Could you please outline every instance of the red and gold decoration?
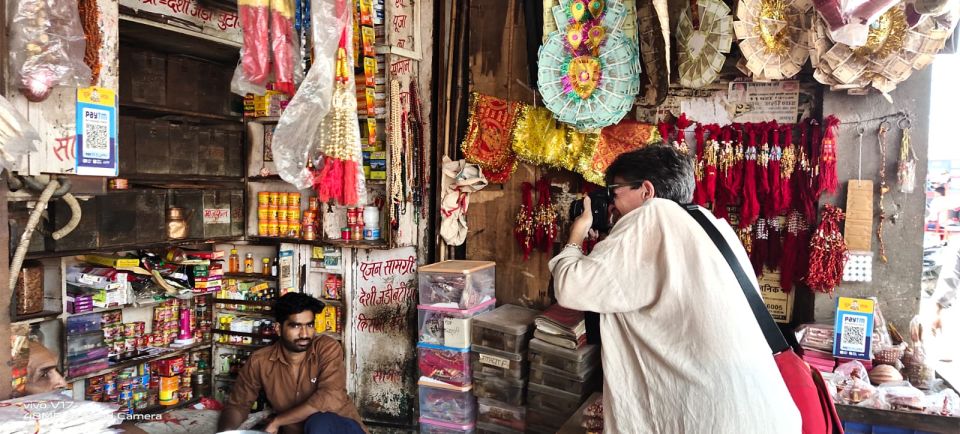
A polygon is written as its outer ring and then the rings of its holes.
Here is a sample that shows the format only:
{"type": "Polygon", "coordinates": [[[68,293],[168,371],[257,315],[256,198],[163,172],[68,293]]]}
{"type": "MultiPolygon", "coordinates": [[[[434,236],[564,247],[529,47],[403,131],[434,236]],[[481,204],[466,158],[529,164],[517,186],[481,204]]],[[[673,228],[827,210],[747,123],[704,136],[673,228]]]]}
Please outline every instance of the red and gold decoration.
{"type": "Polygon", "coordinates": [[[553,244],[558,235],[558,214],[552,202],[549,178],[544,178],[538,180],[535,185],[525,181],[521,186],[522,192],[522,200],[521,207],[516,216],[513,232],[514,236],[526,261],[535,248],[545,253],[551,252],[553,244]],[[533,191],[535,187],[537,194],[537,205],[533,206],[533,191]]]}
{"type": "Polygon", "coordinates": [[[607,168],[619,155],[659,141],[660,137],[656,128],[651,124],[630,120],[624,120],[617,124],[603,128],[600,133],[600,138],[592,154],[580,160],[589,164],[578,164],[578,172],[588,181],[598,185],[605,185],[604,176],[607,168]]]}
{"type": "Polygon", "coordinates": [[[516,167],[516,158],[511,146],[511,133],[520,108],[520,104],[473,92],[472,96],[466,137],[461,146],[467,161],[480,165],[486,177],[490,182],[501,183],[508,181],[516,167]]]}
{"type": "Polygon", "coordinates": [[[820,224],[810,241],[810,256],[809,269],[806,279],[807,285],[814,291],[831,294],[841,281],[848,254],[844,238],[840,230],[840,225],[844,217],[843,210],[827,204],[822,212],[820,224]]]}

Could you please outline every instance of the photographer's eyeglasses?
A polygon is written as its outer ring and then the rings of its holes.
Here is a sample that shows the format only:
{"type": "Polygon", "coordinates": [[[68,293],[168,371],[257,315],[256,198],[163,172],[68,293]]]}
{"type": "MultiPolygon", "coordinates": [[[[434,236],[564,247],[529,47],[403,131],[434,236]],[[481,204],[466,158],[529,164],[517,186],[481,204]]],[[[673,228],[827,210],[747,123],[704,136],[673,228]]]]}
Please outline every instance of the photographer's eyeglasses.
{"type": "Polygon", "coordinates": [[[606,187],[606,191],[608,199],[614,199],[616,195],[615,190],[619,188],[628,186],[634,188],[640,186],[644,181],[634,181],[632,182],[623,183],[617,184],[611,184],[606,187]]]}

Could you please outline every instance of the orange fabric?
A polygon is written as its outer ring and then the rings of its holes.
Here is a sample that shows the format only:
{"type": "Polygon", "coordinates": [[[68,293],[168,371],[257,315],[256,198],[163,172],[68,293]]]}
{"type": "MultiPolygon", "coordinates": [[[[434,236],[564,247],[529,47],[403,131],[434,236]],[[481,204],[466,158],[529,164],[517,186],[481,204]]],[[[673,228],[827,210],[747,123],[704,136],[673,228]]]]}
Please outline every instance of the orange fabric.
{"type": "Polygon", "coordinates": [[[606,127],[601,130],[601,137],[594,153],[590,160],[588,167],[582,168],[581,173],[589,181],[600,185],[604,184],[603,177],[607,168],[619,155],[642,147],[660,140],[660,135],[655,125],[640,122],[633,120],[624,120],[617,124],[606,127]]]}

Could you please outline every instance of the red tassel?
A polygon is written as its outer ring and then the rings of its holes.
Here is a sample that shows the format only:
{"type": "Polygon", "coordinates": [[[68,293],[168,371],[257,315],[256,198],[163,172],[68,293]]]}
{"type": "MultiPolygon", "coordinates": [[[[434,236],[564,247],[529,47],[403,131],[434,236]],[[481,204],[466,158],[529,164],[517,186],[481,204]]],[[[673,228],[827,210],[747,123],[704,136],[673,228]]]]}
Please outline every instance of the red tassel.
{"type": "Polygon", "coordinates": [[[666,122],[659,122],[657,127],[659,131],[664,144],[670,144],[670,132],[671,126],[666,122]]]}
{"type": "Polygon", "coordinates": [[[780,136],[779,129],[775,121],[769,131],[769,135],[772,139],[769,156],[767,172],[767,177],[769,181],[769,192],[767,200],[764,204],[765,212],[765,216],[770,219],[774,218],[780,214],[778,206],[782,201],[781,174],[781,165],[782,149],[780,145],[780,136]]]}
{"type": "MultiPolygon", "coordinates": [[[[720,188],[713,206],[713,213],[719,218],[729,220],[728,206],[732,205],[735,201],[737,194],[734,188],[734,179],[735,161],[726,161],[718,174],[718,183],[720,188]]],[[[728,154],[733,154],[734,145],[731,140],[732,136],[732,127],[728,126],[723,128],[721,133],[722,141],[721,154],[728,154]]]]}
{"type": "Polygon", "coordinates": [[[831,294],[836,287],[840,283],[847,258],[847,248],[839,227],[845,215],[842,210],[827,204],[824,209],[821,222],[810,242],[810,253],[809,270],[806,280],[809,287],[816,291],[831,294]]]}
{"type": "Polygon", "coordinates": [[[762,205],[768,202],[771,189],[768,174],[770,147],[768,139],[768,134],[770,130],[770,123],[765,122],[754,126],[757,136],[756,146],[757,152],[757,196],[758,200],[762,205]]]}
{"type": "Polygon", "coordinates": [[[520,210],[517,215],[514,229],[513,231],[514,237],[517,241],[525,260],[529,259],[530,254],[533,249],[533,230],[534,223],[532,197],[532,184],[528,182],[524,182],[521,187],[522,189],[522,202],[520,210]]]}
{"type": "Polygon", "coordinates": [[[782,257],[782,232],[779,217],[774,217],[767,219],[768,229],[767,256],[766,254],[765,264],[768,269],[772,270],[777,269],[782,257]]]}
{"type": "Polygon", "coordinates": [[[717,167],[718,163],[721,134],[719,125],[715,124],[710,124],[705,127],[710,134],[710,138],[707,144],[706,158],[704,170],[704,180],[703,184],[705,188],[705,200],[709,203],[714,203],[716,199],[718,169],[717,167]]]}
{"type": "Polygon", "coordinates": [[[743,178],[744,174],[746,146],[744,142],[744,131],[745,125],[741,124],[733,124],[731,134],[734,130],[737,135],[733,148],[734,152],[737,156],[730,172],[731,181],[730,183],[732,195],[730,203],[736,203],[741,197],[741,191],[743,184],[743,178]]]}
{"type": "Polygon", "coordinates": [[[343,199],[342,204],[350,206],[351,205],[358,206],[358,198],[358,163],[354,161],[343,161],[343,184],[342,193],[343,199]]]}
{"type": "Polygon", "coordinates": [[[792,198],[791,179],[799,169],[799,165],[794,161],[793,171],[787,176],[783,171],[783,165],[782,161],[783,151],[789,148],[793,151],[794,159],[796,159],[797,155],[796,148],[793,144],[792,133],[792,125],[787,124],[781,127],[784,136],[782,140],[781,154],[781,172],[778,176],[780,183],[779,201],[777,202],[775,215],[781,215],[788,211],[792,198]]]}
{"type": "Polygon", "coordinates": [[[314,188],[321,203],[322,202],[328,202],[332,197],[328,180],[330,176],[330,173],[333,169],[333,160],[329,157],[324,157],[323,162],[323,166],[314,179],[314,188]]]}
{"type": "Polygon", "coordinates": [[[769,234],[766,222],[763,218],[757,220],[754,226],[752,243],[751,244],[750,258],[753,269],[756,276],[762,276],[763,270],[767,255],[769,234]]]}
{"type": "Polygon", "coordinates": [[[695,130],[696,147],[695,178],[694,203],[701,206],[705,206],[707,202],[707,195],[705,181],[705,169],[706,163],[705,159],[704,126],[698,123],[695,130]]]}
{"type": "Polygon", "coordinates": [[[801,162],[798,162],[798,167],[793,176],[793,190],[795,194],[794,207],[802,212],[805,217],[808,224],[812,224],[816,222],[816,215],[815,204],[817,200],[815,193],[815,173],[813,150],[814,148],[811,143],[810,136],[811,127],[813,127],[813,131],[818,131],[816,121],[811,119],[800,124],[801,128],[801,138],[798,148],[803,150],[804,156],[803,163],[808,167],[805,169],[801,166],[801,162]]]}
{"type": "Polygon", "coordinates": [[[835,193],[839,185],[836,172],[837,154],[837,129],[841,121],[832,114],[825,119],[824,136],[820,145],[819,162],[819,187],[817,193],[818,198],[823,192],[827,192],[831,194],[835,193]]]}
{"type": "Polygon", "coordinates": [[[797,280],[806,273],[805,269],[809,259],[807,254],[809,243],[809,232],[805,219],[799,211],[791,211],[787,217],[787,224],[782,249],[783,253],[779,262],[781,288],[786,292],[790,292],[797,280]]]}
{"type": "Polygon", "coordinates": [[[333,158],[329,158],[327,163],[330,167],[322,181],[330,199],[342,203],[343,161],[341,160],[333,158]]]}
{"type": "Polygon", "coordinates": [[[755,125],[745,125],[749,136],[750,142],[744,153],[744,172],[742,184],[743,187],[741,196],[742,202],[739,228],[746,228],[753,224],[759,215],[760,207],[757,195],[757,150],[755,141],[756,137],[755,125]]]}

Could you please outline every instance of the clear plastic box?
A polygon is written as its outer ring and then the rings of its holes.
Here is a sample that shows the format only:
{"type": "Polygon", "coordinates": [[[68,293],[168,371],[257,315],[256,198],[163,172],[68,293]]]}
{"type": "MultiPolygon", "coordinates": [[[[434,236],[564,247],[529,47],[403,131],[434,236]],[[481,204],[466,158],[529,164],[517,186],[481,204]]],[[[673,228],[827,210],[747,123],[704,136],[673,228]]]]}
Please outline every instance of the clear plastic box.
{"type": "Polygon", "coordinates": [[[478,404],[478,414],[477,423],[491,424],[522,432],[525,430],[526,418],[526,408],[521,406],[515,406],[493,400],[481,398],[477,400],[478,404]]]}
{"type": "Polygon", "coordinates": [[[476,403],[475,398],[471,392],[471,386],[457,387],[430,379],[422,376],[418,382],[419,392],[420,416],[433,421],[462,425],[469,425],[475,421],[476,413],[476,403]]]}
{"type": "Polygon", "coordinates": [[[433,420],[421,417],[419,420],[420,426],[419,434],[476,434],[475,423],[463,424],[457,424],[446,422],[433,420]]]}
{"type": "Polygon", "coordinates": [[[535,365],[530,367],[530,373],[529,380],[530,384],[536,384],[562,390],[585,397],[599,388],[600,382],[600,369],[592,369],[582,376],[572,375],[566,372],[545,366],[541,365],[535,365]]]}
{"type": "Polygon", "coordinates": [[[493,311],[475,317],[472,326],[472,344],[478,345],[492,349],[515,353],[525,353],[534,329],[533,325],[535,318],[542,312],[514,305],[503,305],[493,311]]]}
{"type": "Polygon", "coordinates": [[[473,383],[474,395],[478,398],[482,398],[500,401],[507,404],[519,406],[524,404],[524,399],[526,387],[526,379],[515,379],[483,375],[474,375],[474,385],[473,383]]]}
{"type": "Polygon", "coordinates": [[[528,409],[534,409],[563,414],[572,415],[587,397],[582,397],[578,394],[570,393],[565,391],[531,383],[529,389],[527,397],[528,405],[528,409]]]}
{"type": "Polygon", "coordinates": [[[495,298],[495,263],[488,261],[465,261],[455,260],[436,263],[421,267],[418,271],[419,281],[419,295],[421,304],[460,309],[469,309],[488,300],[495,298]]]}
{"type": "Polygon", "coordinates": [[[457,348],[469,348],[471,344],[471,334],[470,329],[473,317],[495,309],[496,299],[492,299],[466,310],[438,307],[427,305],[418,305],[418,342],[457,348]]]}
{"type": "Polygon", "coordinates": [[[483,346],[473,345],[471,355],[471,367],[474,375],[494,376],[499,377],[517,379],[526,378],[529,364],[524,354],[509,353],[484,347],[483,346]]]}
{"type": "Polygon", "coordinates": [[[469,349],[453,348],[421,343],[418,346],[418,363],[421,375],[445,383],[456,386],[467,386],[471,384],[471,370],[469,349]]]}
{"type": "Polygon", "coordinates": [[[487,423],[482,423],[478,422],[476,426],[477,426],[477,434],[524,434],[524,431],[520,430],[521,431],[510,429],[510,428],[499,425],[487,423]]]}
{"type": "Polygon", "coordinates": [[[531,366],[539,365],[559,370],[579,378],[586,378],[587,374],[600,365],[600,354],[599,347],[592,345],[586,345],[576,350],[571,350],[553,345],[538,339],[531,340],[528,356],[531,366]]]}

